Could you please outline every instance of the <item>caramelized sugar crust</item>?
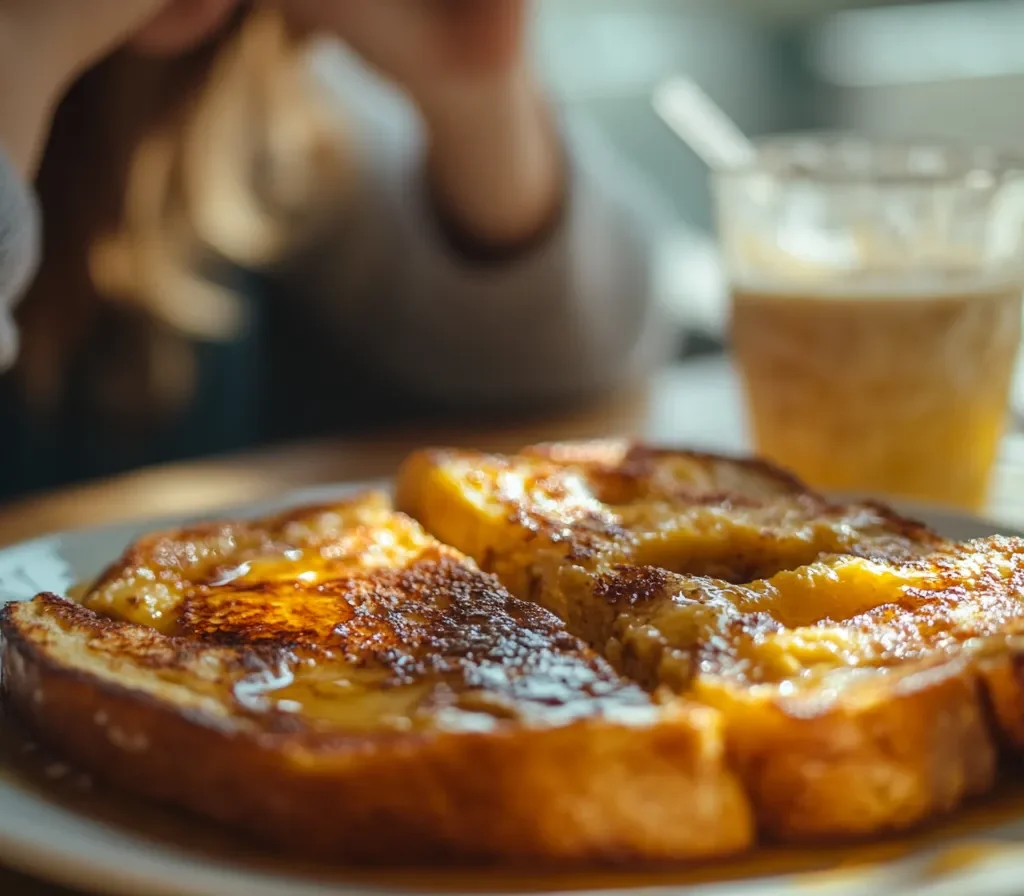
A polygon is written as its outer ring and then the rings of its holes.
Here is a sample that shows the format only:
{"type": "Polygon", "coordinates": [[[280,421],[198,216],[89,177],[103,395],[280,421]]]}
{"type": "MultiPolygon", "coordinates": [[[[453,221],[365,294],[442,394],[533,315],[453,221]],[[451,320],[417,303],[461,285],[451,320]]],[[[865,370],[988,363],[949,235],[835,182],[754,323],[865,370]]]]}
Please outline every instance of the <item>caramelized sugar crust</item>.
{"type": "Polygon", "coordinates": [[[523,568],[538,565],[538,555],[550,554],[559,566],[567,562],[592,570],[617,564],[650,565],[741,582],[805,564],[834,552],[898,561],[940,546],[944,541],[925,527],[874,503],[834,504],[808,489],[790,475],[762,462],[656,448],[624,441],[534,446],[513,457],[454,450],[422,451],[409,458],[398,473],[398,508],[418,518],[435,536],[466,551],[486,568],[502,567],[517,596],[531,583],[523,568]]]}
{"type": "Polygon", "coordinates": [[[424,521],[428,529],[499,574],[514,593],[534,598],[563,617],[572,631],[600,649],[620,671],[652,690],[668,690],[717,709],[725,719],[729,756],[742,776],[764,836],[803,840],[868,834],[915,824],[992,787],[998,742],[1024,747],[1024,704],[1019,663],[1024,556],[1020,540],[997,538],[957,546],[879,504],[832,504],[786,474],[761,463],[613,442],[534,447],[508,458],[457,451],[422,452],[408,460],[399,475],[398,504],[424,521]]]}
{"type": "Polygon", "coordinates": [[[229,696],[242,710],[287,707],[283,714],[297,726],[409,730],[426,727],[491,728],[503,721],[541,723],[604,715],[650,721],[658,712],[642,689],[620,679],[604,661],[566,632],[558,619],[535,604],[513,599],[498,582],[454,551],[431,538],[411,519],[391,511],[386,497],[380,494],[347,505],[305,508],[253,523],[219,523],[153,536],[134,545],[81,600],[84,606],[109,618],[142,624],[190,643],[248,650],[277,672],[270,676],[240,679],[229,696]]]}
{"type": "Polygon", "coordinates": [[[663,706],[568,632],[555,615],[515,598],[470,560],[428,536],[414,521],[391,511],[384,495],[372,495],[333,506],[302,508],[269,519],[208,524],[142,538],[103,574],[78,605],[50,594],[2,610],[6,704],[41,737],[82,765],[129,790],[189,808],[304,853],[355,861],[661,861],[729,853],[750,844],[750,808],[724,758],[724,736],[717,712],[675,700],[663,706]]]}
{"type": "Polygon", "coordinates": [[[788,685],[786,692],[826,685],[865,669],[883,670],[927,657],[986,656],[1024,632],[1024,540],[999,536],[950,546],[905,562],[875,561],[853,556],[834,555],[816,563],[743,585],[702,577],[679,575],[653,568],[619,568],[595,579],[594,597],[612,606],[617,614],[613,638],[631,645],[629,664],[645,670],[644,677],[672,678],[680,689],[692,686],[695,678],[716,678],[744,688],[788,685]],[[668,671],[674,660],[658,649],[675,652],[687,661],[668,671]],[[652,636],[653,632],[669,632],[664,640],[652,636]]]}
{"type": "Polygon", "coordinates": [[[651,569],[622,568],[599,578],[593,596],[616,609],[605,651],[626,674],[652,687],[661,685],[720,710],[725,715],[731,753],[746,780],[763,826],[793,836],[815,836],[821,824],[869,830],[871,825],[926,815],[991,786],[998,743],[1017,751],[1024,747],[1024,691],[1020,672],[1024,630],[1024,539],[996,537],[958,545],[900,564],[841,555],[745,585],[651,569]],[[869,784],[848,792],[850,777],[869,784]]]}

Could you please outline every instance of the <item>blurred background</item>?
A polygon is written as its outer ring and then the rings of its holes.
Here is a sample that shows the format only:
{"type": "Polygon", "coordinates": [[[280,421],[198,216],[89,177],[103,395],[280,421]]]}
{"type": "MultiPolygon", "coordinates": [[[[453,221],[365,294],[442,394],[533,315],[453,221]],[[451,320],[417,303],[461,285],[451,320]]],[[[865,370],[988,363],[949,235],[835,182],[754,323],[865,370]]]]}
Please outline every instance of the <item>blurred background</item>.
{"type": "Polygon", "coordinates": [[[562,101],[592,119],[668,201],[674,214],[658,260],[661,297],[691,324],[680,355],[719,349],[724,297],[710,240],[710,205],[704,166],[656,117],[649,99],[658,82],[676,73],[692,76],[751,136],[787,130],[850,128],[878,135],[911,134],[1007,144],[1024,143],[1024,0],[959,0],[955,2],[847,2],[825,0],[540,0],[537,43],[541,64],[562,101]]]}
{"type": "MultiPolygon", "coordinates": [[[[578,0],[536,0],[535,44],[539,66],[557,100],[595,125],[663,199],[669,212],[659,244],[656,277],[657,294],[683,323],[676,356],[693,363],[672,365],[645,413],[656,424],[644,432],[651,440],[686,441],[717,451],[747,444],[738,388],[723,351],[727,299],[713,238],[707,173],[702,162],[657,118],[651,97],[662,81],[681,74],[693,78],[751,136],[798,130],[847,129],[882,137],[910,135],[1024,147],[1024,0],[578,0]]],[[[1016,485],[1007,491],[1006,507],[1024,524],[1024,514],[1014,496],[1024,492],[1024,360],[1022,356],[1013,400],[1017,433],[1004,452],[1016,451],[1016,485]]],[[[338,466],[302,458],[292,470],[329,479],[338,466]]],[[[67,523],[68,506],[62,504],[38,531],[67,523]]],[[[275,467],[263,487],[290,480],[275,467]]],[[[167,492],[194,502],[196,495],[177,486],[167,492]]],[[[239,479],[240,496],[251,494],[252,479],[239,479]]],[[[224,439],[233,439],[233,419],[228,419],[224,439]]],[[[206,429],[221,433],[220,417],[206,429]]]]}

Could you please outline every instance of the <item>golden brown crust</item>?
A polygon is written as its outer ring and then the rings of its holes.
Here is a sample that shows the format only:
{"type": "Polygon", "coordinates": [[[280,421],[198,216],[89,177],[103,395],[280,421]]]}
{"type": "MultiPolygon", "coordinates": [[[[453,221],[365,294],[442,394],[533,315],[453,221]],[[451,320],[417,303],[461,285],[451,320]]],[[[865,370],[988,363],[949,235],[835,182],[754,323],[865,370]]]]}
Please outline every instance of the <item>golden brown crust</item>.
{"type": "MultiPolygon", "coordinates": [[[[943,545],[945,541],[926,527],[874,502],[837,505],[801,485],[793,476],[762,461],[736,459],[703,453],[662,449],[627,441],[534,446],[513,457],[450,449],[429,449],[412,454],[399,469],[396,488],[398,508],[420,520],[433,535],[473,556],[484,568],[491,568],[489,552],[504,557],[516,542],[530,542],[525,555],[516,557],[517,566],[529,565],[541,549],[558,558],[592,569],[617,564],[650,565],[741,582],[812,562],[829,553],[848,553],[880,559],[902,560],[943,545]]],[[[517,596],[524,597],[517,582],[510,587],[517,596]]]]}
{"type": "Polygon", "coordinates": [[[743,586],[649,568],[621,568],[597,579],[593,598],[613,610],[607,651],[624,673],[650,687],[665,686],[724,712],[729,751],[746,784],[766,836],[805,840],[865,834],[903,827],[954,808],[967,798],[987,791],[995,779],[997,739],[1019,746],[1024,710],[1013,634],[1023,628],[1024,542],[997,537],[900,564],[882,564],[844,556],[743,586]]]}
{"type": "Polygon", "coordinates": [[[661,707],[565,631],[555,618],[535,605],[517,601],[457,553],[430,540],[416,525],[366,501],[290,514],[287,524],[220,524],[142,539],[84,599],[107,615],[48,594],[0,612],[5,703],[34,734],[98,776],[131,791],[202,813],[293,851],[350,862],[661,862],[729,853],[748,847],[753,832],[749,805],[724,759],[724,740],[717,712],[678,702],[661,707]]]}
{"type": "Polygon", "coordinates": [[[905,828],[954,810],[967,799],[990,791],[996,776],[996,755],[977,680],[963,661],[897,672],[878,694],[862,695],[855,686],[840,692],[832,702],[801,714],[795,702],[738,700],[726,711],[730,732],[730,753],[746,784],[764,838],[808,842],[875,835],[905,828]]]}
{"type": "Polygon", "coordinates": [[[375,863],[469,861],[601,863],[666,860],[736,851],[749,843],[749,821],[739,788],[722,788],[713,754],[706,751],[708,737],[685,719],[664,718],[659,724],[638,728],[589,720],[534,731],[472,732],[375,739],[372,744],[311,741],[282,731],[257,734],[193,709],[178,711],[165,700],[92,676],[40,645],[22,609],[4,618],[8,645],[4,660],[7,704],[38,736],[102,778],[135,793],[194,810],[294,852],[331,860],[375,863]]]}
{"type": "Polygon", "coordinates": [[[414,454],[398,475],[398,504],[424,521],[428,529],[497,572],[515,593],[531,596],[560,615],[572,631],[602,650],[624,674],[650,689],[666,688],[718,709],[725,715],[730,757],[744,780],[764,836],[803,840],[856,836],[902,828],[943,812],[992,786],[996,767],[995,739],[1024,744],[1024,703],[1019,664],[1006,640],[1024,629],[1024,543],[1002,538],[958,547],[880,504],[833,505],[770,465],[696,453],[667,451],[627,442],[533,447],[511,458],[443,450],[414,454]]]}
{"type": "Polygon", "coordinates": [[[1017,756],[1024,752],[1024,637],[1016,635],[1006,638],[1005,649],[1001,649],[993,655],[980,657],[977,664],[987,702],[987,707],[998,733],[1001,745],[1017,756]]]}

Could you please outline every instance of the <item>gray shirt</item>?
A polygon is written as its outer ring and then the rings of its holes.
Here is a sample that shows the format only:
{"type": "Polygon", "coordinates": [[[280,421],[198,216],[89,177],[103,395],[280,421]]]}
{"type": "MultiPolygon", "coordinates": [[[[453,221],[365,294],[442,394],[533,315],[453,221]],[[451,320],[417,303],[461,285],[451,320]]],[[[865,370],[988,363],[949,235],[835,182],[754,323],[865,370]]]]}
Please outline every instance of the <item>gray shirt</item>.
{"type": "Polygon", "coordinates": [[[0,148],[0,371],[6,369],[16,359],[18,340],[12,313],[14,306],[29,283],[38,266],[40,251],[40,235],[38,206],[32,193],[13,168],[0,148]]]}
{"type": "MultiPolygon", "coordinates": [[[[422,188],[422,136],[414,115],[398,95],[347,56],[333,51],[314,60],[324,82],[343,96],[364,161],[364,186],[347,217],[359,226],[333,229],[303,256],[302,268],[289,271],[288,291],[295,301],[312,302],[346,345],[358,344],[362,360],[418,393],[454,401],[546,401],[607,387],[649,365],[665,348],[671,332],[658,313],[651,291],[651,248],[661,212],[641,181],[585,124],[566,114],[562,119],[571,172],[564,218],[542,244],[512,261],[476,265],[458,256],[438,231],[422,188]]],[[[37,265],[40,250],[36,199],[0,154],[0,366],[14,360],[18,340],[12,312],[37,265]]]]}

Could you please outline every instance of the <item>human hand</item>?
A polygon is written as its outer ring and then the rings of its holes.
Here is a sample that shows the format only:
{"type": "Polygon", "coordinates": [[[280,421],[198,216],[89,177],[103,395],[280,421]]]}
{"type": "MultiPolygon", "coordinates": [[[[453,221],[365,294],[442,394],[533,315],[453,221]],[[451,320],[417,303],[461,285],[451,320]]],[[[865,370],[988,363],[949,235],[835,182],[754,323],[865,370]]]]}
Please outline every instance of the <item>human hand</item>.
{"type": "Polygon", "coordinates": [[[283,6],[299,24],[333,32],[383,75],[402,86],[421,107],[433,107],[439,100],[449,103],[461,94],[474,92],[513,76],[523,63],[528,3],[524,0],[373,0],[282,0],[283,6]]]}
{"type": "Polygon", "coordinates": [[[525,41],[530,4],[524,0],[278,0],[299,27],[334,33],[376,70],[401,87],[421,111],[428,135],[430,178],[444,217],[466,241],[497,250],[527,241],[553,218],[564,192],[561,148],[548,105],[534,81],[528,62],[525,41]]]}

